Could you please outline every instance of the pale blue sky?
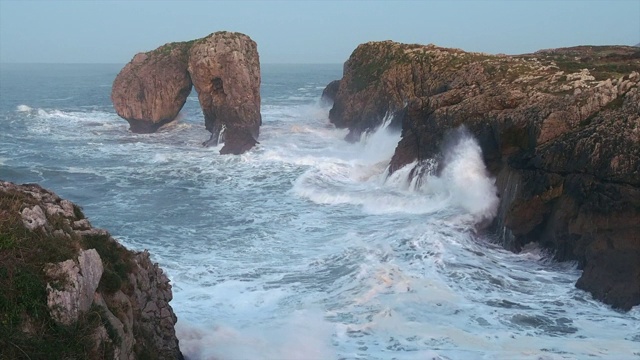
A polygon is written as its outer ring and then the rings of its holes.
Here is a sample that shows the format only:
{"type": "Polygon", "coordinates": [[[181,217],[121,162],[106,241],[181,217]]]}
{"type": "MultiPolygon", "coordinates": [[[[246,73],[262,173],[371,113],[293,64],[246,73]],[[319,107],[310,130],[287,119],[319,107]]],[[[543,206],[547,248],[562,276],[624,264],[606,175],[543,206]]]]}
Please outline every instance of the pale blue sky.
{"type": "Polygon", "coordinates": [[[343,63],[358,44],[373,40],[390,40],[461,48],[470,51],[513,54],[531,52],[539,49],[587,44],[591,45],[618,44],[632,45],[640,42],[640,0],[579,1],[575,0],[521,1],[216,1],[93,1],[89,0],[59,1],[0,0],[0,62],[87,63],[126,63],[136,52],[151,50],[167,42],[198,38],[215,31],[224,30],[243,32],[256,40],[262,63],[343,63]]]}

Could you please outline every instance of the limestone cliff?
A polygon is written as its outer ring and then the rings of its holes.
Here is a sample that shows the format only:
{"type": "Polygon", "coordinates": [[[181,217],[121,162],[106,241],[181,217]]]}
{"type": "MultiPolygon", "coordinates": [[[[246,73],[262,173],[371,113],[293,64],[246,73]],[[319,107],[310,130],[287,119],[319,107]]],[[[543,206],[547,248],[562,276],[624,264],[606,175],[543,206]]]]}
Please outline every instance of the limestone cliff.
{"type": "Polygon", "coordinates": [[[204,116],[206,129],[212,133],[211,138],[204,145],[217,145],[220,140],[225,142],[221,154],[240,154],[250,149],[256,144],[261,124],[260,103],[260,66],[256,43],[244,34],[222,31],[197,40],[166,44],[153,51],[137,54],[130,63],[124,67],[115,79],[112,90],[112,100],[117,113],[128,121],[132,132],[154,132],[162,125],[175,119],[185,102],[193,84],[198,92],[198,97],[204,116]]]}
{"type": "Polygon", "coordinates": [[[61,359],[182,359],[174,328],[177,319],[169,303],[172,298],[171,287],[168,279],[158,265],[151,262],[148,252],[135,253],[124,248],[104,230],[93,228],[77,206],[36,185],[18,185],[0,181],[0,297],[0,358],[61,359]]]}
{"type": "Polygon", "coordinates": [[[537,242],[555,251],[558,260],[576,260],[584,270],[577,286],[590,292],[597,298],[618,308],[627,309],[640,303],[640,88],[640,51],[635,47],[591,46],[547,50],[515,56],[474,53],[428,45],[408,45],[388,41],[360,44],[345,64],[344,71],[329,118],[336,126],[350,128],[349,139],[357,139],[362,132],[376,127],[387,113],[395,113],[402,126],[402,136],[390,165],[391,172],[411,163],[437,157],[445,134],[451,129],[464,124],[479,140],[487,167],[497,179],[501,199],[500,212],[492,227],[507,247],[516,251],[528,242],[537,242]]]}

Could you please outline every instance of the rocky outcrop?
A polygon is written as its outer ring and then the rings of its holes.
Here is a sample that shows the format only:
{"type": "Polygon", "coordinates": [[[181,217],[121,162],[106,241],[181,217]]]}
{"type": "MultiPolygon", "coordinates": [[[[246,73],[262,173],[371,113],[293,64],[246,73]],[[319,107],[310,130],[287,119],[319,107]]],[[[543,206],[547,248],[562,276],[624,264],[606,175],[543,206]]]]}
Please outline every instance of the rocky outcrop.
{"type": "Polygon", "coordinates": [[[124,248],[104,230],[93,228],[77,206],[36,185],[18,185],[0,181],[0,286],[3,290],[0,296],[0,355],[9,358],[31,358],[144,359],[182,359],[174,329],[177,320],[169,303],[172,299],[171,286],[168,279],[158,265],[151,262],[148,252],[135,253],[124,248]]]}
{"type": "Polygon", "coordinates": [[[220,139],[226,142],[220,153],[241,154],[256,145],[261,123],[260,104],[260,67],[256,43],[247,36],[242,34],[229,32],[218,32],[196,42],[190,50],[189,59],[189,69],[205,118],[205,127],[213,134],[207,144],[216,145],[220,139]]]}
{"type": "Polygon", "coordinates": [[[223,31],[210,34],[206,37],[192,41],[166,44],[151,52],[137,54],[130,63],[124,67],[115,79],[112,90],[112,100],[117,113],[129,122],[131,131],[143,133],[154,132],[161,126],[175,119],[184,104],[192,86],[195,86],[204,116],[206,129],[212,133],[211,138],[204,145],[216,145],[224,140],[221,154],[240,154],[252,148],[257,142],[261,125],[260,102],[260,66],[256,43],[244,34],[223,31]]]}
{"type": "Polygon", "coordinates": [[[374,42],[360,45],[345,64],[345,70],[329,118],[336,126],[350,128],[349,139],[357,139],[362,132],[378,126],[385,114],[395,113],[402,122],[402,136],[390,165],[391,172],[411,163],[437,157],[445,134],[450,130],[464,124],[479,140],[487,167],[496,178],[501,197],[500,212],[491,228],[508,248],[517,251],[530,242],[537,242],[555,251],[558,260],[576,260],[585,271],[576,285],[616,308],[627,309],[640,303],[640,279],[638,265],[640,259],[640,52],[634,47],[598,47],[588,46],[540,51],[536,53],[514,56],[472,53],[429,45],[409,45],[390,42],[374,42]]]}
{"type": "Polygon", "coordinates": [[[174,120],[183,106],[193,86],[187,69],[188,65],[188,53],[191,43],[169,43],[149,52],[136,54],[133,58],[119,73],[114,80],[111,97],[115,109],[118,114],[129,122],[131,131],[137,133],[151,133],[156,131],[162,126],[174,120]]]}
{"type": "Polygon", "coordinates": [[[339,88],[340,82],[340,80],[335,80],[331,82],[330,82],[325,88],[322,93],[321,98],[322,103],[330,106],[334,104],[335,98],[339,88]]]}

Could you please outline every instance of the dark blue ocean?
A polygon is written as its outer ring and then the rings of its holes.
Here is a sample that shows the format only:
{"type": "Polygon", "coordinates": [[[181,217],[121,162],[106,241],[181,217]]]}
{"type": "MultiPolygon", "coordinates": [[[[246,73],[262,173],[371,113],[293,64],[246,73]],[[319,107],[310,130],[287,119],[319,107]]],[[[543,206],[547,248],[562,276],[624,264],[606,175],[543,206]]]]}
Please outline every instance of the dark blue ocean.
{"type": "Polygon", "coordinates": [[[110,103],[111,84],[122,65],[35,65],[1,64],[0,69],[0,179],[21,183],[36,182],[81,205],[94,226],[105,228],[130,249],[148,249],[172,279],[181,349],[191,359],[640,359],[640,308],[624,313],[614,311],[573,286],[580,274],[573,263],[556,263],[534,246],[517,255],[506,251],[475,232],[475,225],[495,215],[497,202],[494,180],[486,173],[478,145],[472,137],[462,140],[451,152],[440,176],[427,171],[421,181],[408,181],[408,167],[387,178],[385,169],[401,135],[383,125],[354,145],[342,141],[347,131],[334,128],[328,121],[328,108],[318,102],[323,88],[329,81],[340,78],[342,65],[262,65],[262,125],[259,146],[242,156],[219,155],[220,147],[204,148],[200,144],[209,138],[194,90],[177,121],[155,134],[130,134],[127,122],[117,116],[110,103]]]}

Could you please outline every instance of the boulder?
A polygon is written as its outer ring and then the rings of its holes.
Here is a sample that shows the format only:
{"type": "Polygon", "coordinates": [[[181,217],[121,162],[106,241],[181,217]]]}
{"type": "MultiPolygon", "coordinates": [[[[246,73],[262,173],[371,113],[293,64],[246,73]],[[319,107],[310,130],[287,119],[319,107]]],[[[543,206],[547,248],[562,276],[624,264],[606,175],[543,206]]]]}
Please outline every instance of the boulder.
{"type": "Polygon", "coordinates": [[[517,252],[528,242],[536,242],[554,251],[557,260],[575,260],[585,270],[577,285],[607,303],[625,310],[640,303],[640,278],[635,264],[640,263],[640,163],[640,53],[637,48],[625,46],[590,46],[545,50],[530,54],[510,56],[475,53],[429,45],[403,44],[387,41],[359,45],[344,66],[344,71],[330,115],[330,122],[350,130],[348,139],[357,139],[362,132],[377,127],[387,113],[395,114],[402,122],[402,136],[390,164],[391,172],[415,161],[419,162],[437,158],[445,133],[464,124],[479,141],[487,167],[496,178],[501,200],[498,214],[491,228],[498,242],[517,252]]]}
{"type": "Polygon", "coordinates": [[[188,51],[192,42],[179,42],[166,44],[150,52],[136,54],[133,58],[119,73],[114,80],[111,97],[115,109],[118,114],[129,122],[131,131],[137,133],[151,133],[156,131],[162,126],[174,120],[183,106],[192,88],[191,80],[187,70],[188,60],[188,51]]]}
{"type": "Polygon", "coordinates": [[[244,34],[229,32],[217,32],[195,42],[189,53],[188,69],[197,92],[205,120],[205,126],[212,134],[206,145],[217,145],[220,140],[225,142],[220,154],[241,154],[256,145],[261,124],[260,103],[260,66],[256,43],[244,34]]]}

